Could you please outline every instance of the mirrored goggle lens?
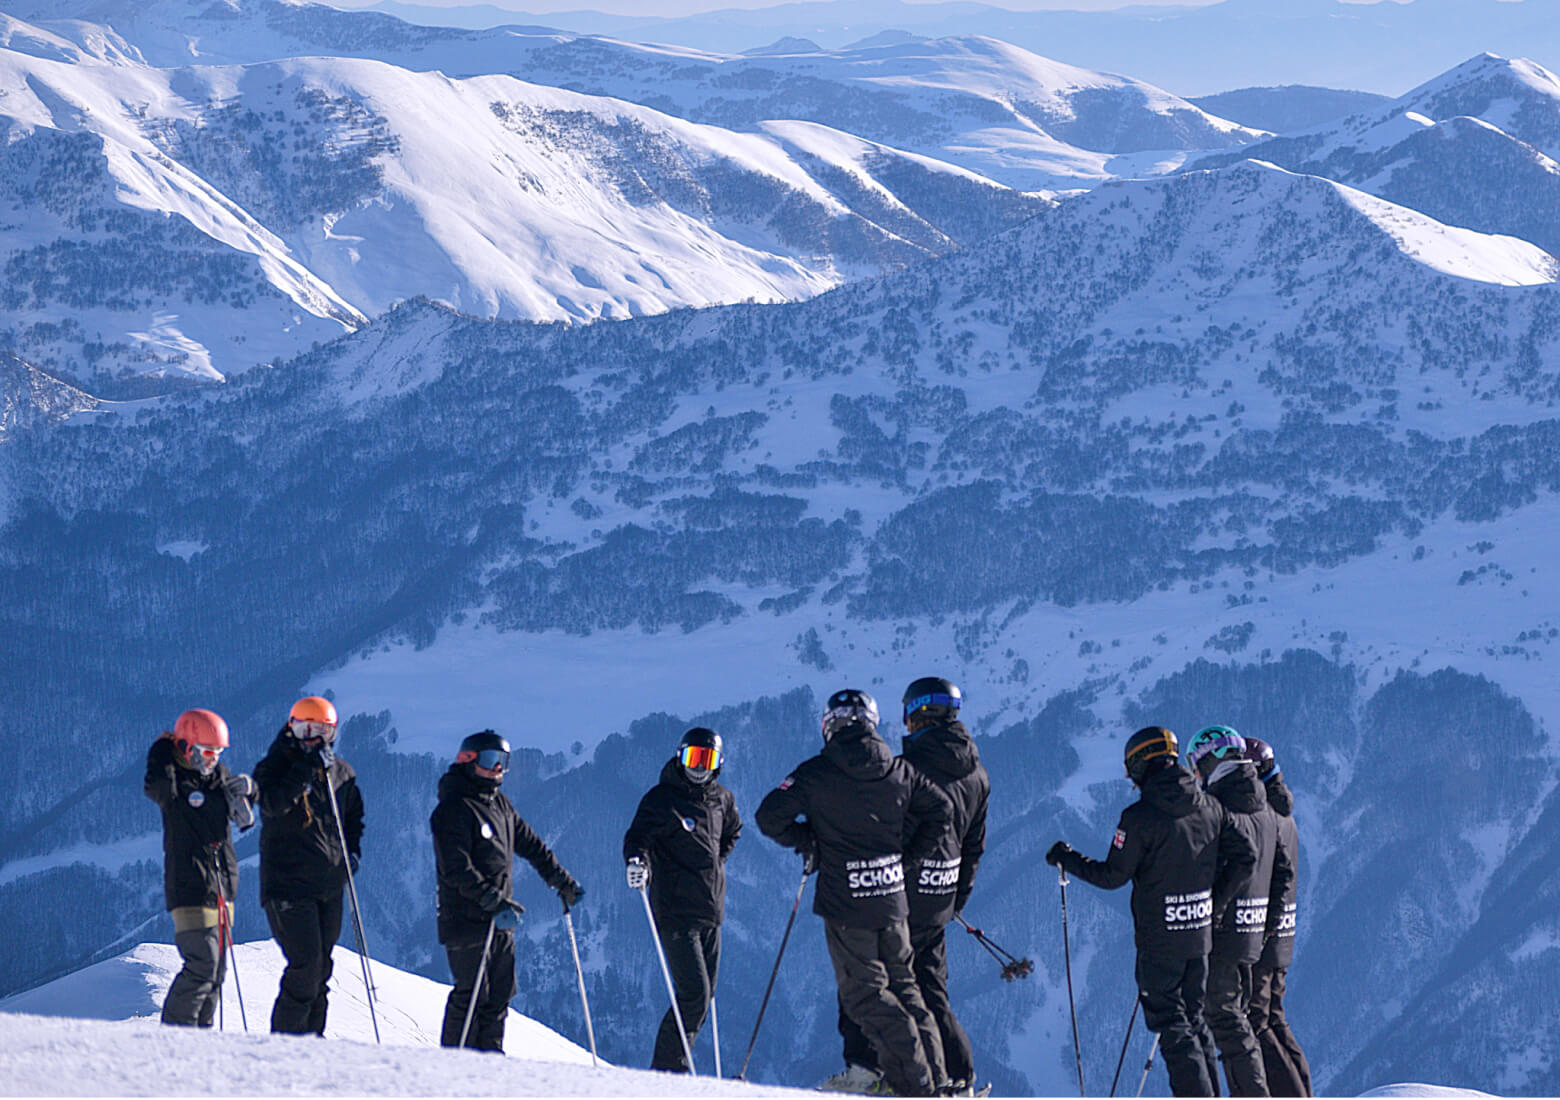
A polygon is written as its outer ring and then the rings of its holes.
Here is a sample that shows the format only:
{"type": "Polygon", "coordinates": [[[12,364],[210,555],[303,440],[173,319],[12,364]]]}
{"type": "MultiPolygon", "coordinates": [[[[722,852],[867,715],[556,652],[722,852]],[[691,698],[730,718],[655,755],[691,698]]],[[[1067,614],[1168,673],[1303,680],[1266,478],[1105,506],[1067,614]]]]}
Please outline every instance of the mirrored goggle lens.
{"type": "Polygon", "coordinates": [[[510,757],[510,752],[500,749],[488,749],[480,751],[476,754],[474,762],[477,766],[486,770],[507,769],[510,757]]]}
{"type": "Polygon", "coordinates": [[[305,740],[319,739],[329,741],[334,739],[336,728],[334,724],[320,721],[293,719],[289,724],[293,736],[298,739],[305,740]]]}
{"type": "Polygon", "coordinates": [[[189,747],[191,755],[197,755],[209,761],[214,761],[219,758],[223,750],[221,746],[209,746],[193,744],[189,747]]]}
{"type": "Polygon", "coordinates": [[[720,767],[721,759],[721,754],[719,750],[711,747],[688,745],[682,748],[680,754],[680,761],[683,766],[692,770],[714,771],[720,767]]]}

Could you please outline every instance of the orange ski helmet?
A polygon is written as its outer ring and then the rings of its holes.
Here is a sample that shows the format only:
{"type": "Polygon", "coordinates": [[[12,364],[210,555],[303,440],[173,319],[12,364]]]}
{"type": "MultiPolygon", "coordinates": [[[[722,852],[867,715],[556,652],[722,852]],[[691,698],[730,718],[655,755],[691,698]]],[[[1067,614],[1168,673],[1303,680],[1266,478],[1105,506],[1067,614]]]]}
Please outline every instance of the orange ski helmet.
{"type": "Polygon", "coordinates": [[[288,727],[293,737],[301,741],[322,740],[328,743],[334,740],[337,724],[337,710],[330,701],[320,696],[310,696],[299,699],[292,707],[289,716],[288,727]]]}

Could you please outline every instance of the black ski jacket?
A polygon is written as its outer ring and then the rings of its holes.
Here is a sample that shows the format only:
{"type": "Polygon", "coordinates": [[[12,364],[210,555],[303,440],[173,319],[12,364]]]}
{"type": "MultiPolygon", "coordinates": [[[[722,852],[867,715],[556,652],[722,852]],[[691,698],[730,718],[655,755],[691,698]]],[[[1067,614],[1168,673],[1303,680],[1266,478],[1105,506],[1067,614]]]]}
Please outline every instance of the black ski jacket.
{"type": "Polygon", "coordinates": [[[348,852],[354,859],[360,856],[364,809],[352,767],[338,755],[326,773],[316,754],[305,751],[284,728],[252,773],[260,793],[260,902],[330,898],[344,890],[348,871],[348,852]],[[332,813],[331,790],[341,815],[340,827],[332,813]],[[347,851],[343,852],[341,835],[344,830],[347,851]]]}
{"type": "Polygon", "coordinates": [[[1105,889],[1116,889],[1129,881],[1133,882],[1132,904],[1137,952],[1160,961],[1179,961],[1209,954],[1217,908],[1231,875],[1249,875],[1257,857],[1252,843],[1234,825],[1220,804],[1200,790],[1190,771],[1169,760],[1144,778],[1138,801],[1124,808],[1106,860],[1097,861],[1070,850],[1063,855],[1062,868],[1081,880],[1105,889]]]}
{"type": "MultiPolygon", "coordinates": [[[[966,727],[956,720],[930,726],[904,739],[901,757],[940,789],[951,803],[951,827],[941,834],[935,852],[908,868],[909,925],[915,929],[943,927],[966,905],[985,845],[990,780],[966,727]]],[[[907,827],[912,833],[917,823],[912,813],[907,827]]]]}
{"type": "Polygon", "coordinates": [[[1264,783],[1269,805],[1277,816],[1277,842],[1274,877],[1269,896],[1268,938],[1258,964],[1270,969],[1286,968],[1291,965],[1297,926],[1299,848],[1297,825],[1293,817],[1293,795],[1280,775],[1274,775],[1264,783]],[[1286,863],[1290,871],[1286,884],[1279,881],[1279,867],[1286,863]]]}
{"type": "Polygon", "coordinates": [[[208,777],[177,762],[172,739],[160,736],[148,750],[144,792],[161,810],[163,833],[165,906],[169,910],[182,907],[218,907],[220,896],[231,901],[236,895],[238,874],[237,860],[229,829],[229,809],[225,784],[232,773],[220,762],[208,777]]]}
{"type": "Polygon", "coordinates": [[[438,802],[430,817],[436,859],[438,932],[439,943],[460,943],[483,940],[490,919],[513,895],[513,861],[517,855],[528,860],[548,886],[556,890],[572,880],[546,845],[519,815],[497,783],[474,775],[469,764],[453,764],[438,783],[438,802]]]}
{"type": "Polygon", "coordinates": [[[1278,815],[1269,807],[1263,785],[1256,776],[1254,763],[1242,761],[1210,783],[1206,791],[1226,808],[1236,828],[1245,836],[1256,854],[1255,862],[1245,874],[1231,874],[1218,895],[1221,915],[1214,928],[1212,956],[1253,965],[1260,957],[1271,925],[1276,930],[1276,916],[1270,921],[1269,898],[1272,891],[1284,892],[1293,878],[1293,868],[1286,855],[1280,857],[1277,847],[1278,815]]]}
{"type": "Polygon", "coordinates": [[[725,890],[725,864],[741,832],[741,823],[732,794],[713,777],[704,785],[693,783],[675,757],[662,768],[658,784],[644,795],[623,840],[623,858],[644,857],[650,866],[649,896],[658,926],[662,931],[722,924],[725,890]]]}
{"type": "Polygon", "coordinates": [[[858,723],[835,732],[820,754],[804,762],[762,801],[754,817],[764,835],[801,852],[816,845],[819,874],[812,909],[824,919],[852,928],[880,929],[907,919],[904,859],[917,862],[932,856],[951,821],[952,807],[946,795],[903,760],[895,757],[877,733],[858,723]],[[906,816],[914,817],[913,831],[906,832],[906,816]]]}

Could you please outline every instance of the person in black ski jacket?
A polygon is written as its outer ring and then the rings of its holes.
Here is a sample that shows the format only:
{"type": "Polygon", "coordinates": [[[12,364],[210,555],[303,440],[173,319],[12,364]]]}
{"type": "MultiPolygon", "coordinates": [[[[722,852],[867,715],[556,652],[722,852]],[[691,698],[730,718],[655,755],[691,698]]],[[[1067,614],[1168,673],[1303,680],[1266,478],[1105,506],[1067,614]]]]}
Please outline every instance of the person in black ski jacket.
{"type": "Polygon", "coordinates": [[[254,773],[261,794],[260,895],[272,933],[287,960],[271,1015],[270,1028],[276,1033],[324,1035],[328,1010],[328,983],[333,971],[332,952],[340,934],[348,873],[356,870],[360,857],[365,809],[352,767],[334,752],[337,724],[335,705],[320,696],[301,698],[254,773]]]}
{"type": "Polygon", "coordinates": [[[1139,800],[1124,809],[1105,861],[1085,857],[1060,840],[1046,853],[1046,862],[1092,885],[1109,890],[1133,882],[1131,903],[1137,952],[1136,976],[1145,1025],[1157,1034],[1174,1096],[1214,1096],[1216,1065],[1203,1018],[1213,925],[1230,898],[1230,882],[1250,875],[1257,852],[1219,803],[1202,792],[1192,774],[1179,764],[1177,737],[1164,727],[1144,727],[1127,739],[1123,756],[1128,776],[1140,792],[1139,800]]]}
{"type": "MultiPolygon", "coordinates": [[[[646,890],[672,979],[689,1050],[706,1017],[718,975],[725,891],[725,863],[740,836],[741,822],[732,793],[717,781],[723,762],[723,739],[714,731],[697,726],[683,734],[676,753],[662,768],[658,783],[643,796],[622,842],[629,887],[646,890]]],[[[674,1015],[669,1008],[659,1026],[651,1062],[651,1069],[687,1073],[689,1069],[674,1015]]]]}
{"type": "Polygon", "coordinates": [[[869,1038],[888,1085],[901,1096],[928,1096],[945,1083],[940,1034],[918,990],[913,971],[904,865],[933,858],[953,816],[948,797],[903,760],[896,759],[876,732],[878,713],[875,702],[863,692],[849,689],[831,695],[822,725],[824,751],[800,765],[763,799],[754,817],[764,835],[803,854],[804,866],[819,868],[813,910],[825,920],[825,936],[843,1006],[869,1038]],[[906,818],[914,819],[913,831],[906,833],[906,818]]]}
{"type": "Polygon", "coordinates": [[[440,1045],[459,1047],[470,1016],[466,1047],[501,1053],[509,1002],[517,992],[514,933],[521,908],[513,899],[513,862],[517,855],[526,859],[569,910],[585,893],[499,789],[510,761],[510,743],[490,729],[465,737],[454,762],[438,783],[438,802],[430,817],[437,872],[437,938],[445,948],[454,986],[446,1001],[440,1045]],[[484,974],[481,989],[477,984],[479,970],[484,974]]]}
{"type": "MultiPolygon", "coordinates": [[[[902,716],[906,729],[900,757],[933,783],[951,800],[952,820],[932,855],[907,867],[908,923],[913,954],[913,969],[922,998],[938,1026],[949,1090],[955,1095],[973,1094],[975,1075],[971,1042],[953,1011],[948,993],[946,926],[967,902],[984,848],[990,780],[967,729],[957,718],[963,695],[953,682],[935,676],[913,680],[902,696],[902,716]]],[[[856,1092],[871,1089],[881,1074],[866,1035],[840,1004],[838,1025],[843,1041],[846,1070],[824,1084],[825,1089],[856,1092]]]]}
{"type": "Polygon", "coordinates": [[[164,1024],[213,1027],[225,976],[238,871],[229,822],[248,828],[253,824],[252,807],[255,785],[248,775],[233,775],[218,759],[230,741],[226,723],[212,711],[197,708],[180,714],[173,731],[165,731],[148,749],[144,793],[160,808],[163,827],[165,903],[174,923],[176,945],[184,965],[168,989],[160,1017],[164,1024]]]}
{"type": "Polygon", "coordinates": [[[1269,934],[1263,952],[1253,968],[1249,1016],[1260,1050],[1271,1097],[1312,1097],[1309,1062],[1288,1024],[1284,1006],[1287,971],[1291,964],[1297,924],[1299,848],[1297,827],[1293,814],[1293,796],[1276,765],[1273,747],[1260,740],[1246,737],[1246,757],[1252,761],[1265,790],[1269,806],[1277,816],[1277,843],[1274,878],[1269,897],[1269,934]],[[1286,864],[1291,870],[1286,882],[1278,882],[1279,868],[1286,864]]]}
{"type": "Polygon", "coordinates": [[[1193,736],[1187,755],[1207,791],[1225,807],[1236,827],[1247,837],[1257,856],[1248,874],[1229,880],[1230,903],[1214,926],[1208,983],[1208,1023],[1217,1046],[1231,1097],[1269,1096],[1262,1055],[1249,1019],[1253,966],[1261,956],[1267,936],[1275,931],[1279,919],[1269,908],[1270,891],[1284,891],[1293,877],[1293,867],[1277,846],[1278,817],[1270,808],[1253,764],[1245,758],[1245,740],[1229,726],[1209,726],[1193,736]]]}

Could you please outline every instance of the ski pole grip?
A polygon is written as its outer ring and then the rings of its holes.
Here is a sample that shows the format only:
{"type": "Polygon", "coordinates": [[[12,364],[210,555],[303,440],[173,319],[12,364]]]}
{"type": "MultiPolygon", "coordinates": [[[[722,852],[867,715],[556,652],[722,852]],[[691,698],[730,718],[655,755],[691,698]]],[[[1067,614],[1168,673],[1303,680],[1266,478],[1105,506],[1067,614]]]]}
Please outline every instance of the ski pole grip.
{"type": "Polygon", "coordinates": [[[1064,867],[1058,866],[1059,881],[1060,885],[1064,886],[1068,884],[1068,880],[1064,867]]]}

